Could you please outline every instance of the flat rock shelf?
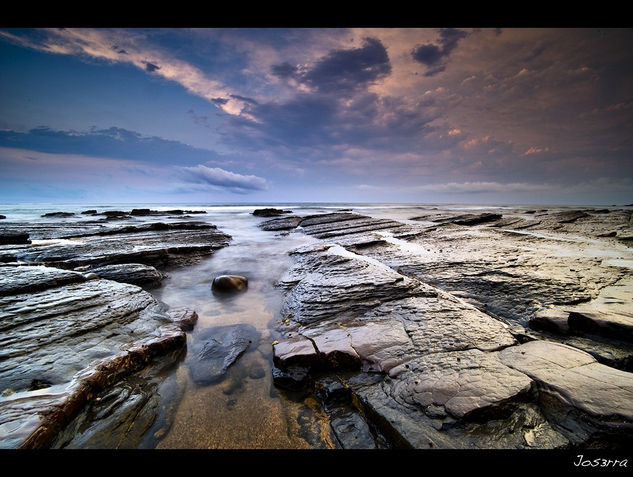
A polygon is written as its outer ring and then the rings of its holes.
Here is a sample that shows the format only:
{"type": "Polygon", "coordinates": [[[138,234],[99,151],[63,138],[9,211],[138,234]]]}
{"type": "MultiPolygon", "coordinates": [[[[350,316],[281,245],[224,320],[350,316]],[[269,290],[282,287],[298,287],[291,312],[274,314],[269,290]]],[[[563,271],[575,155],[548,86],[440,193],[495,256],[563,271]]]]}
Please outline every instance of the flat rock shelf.
{"type": "MultiPolygon", "coordinates": [[[[296,262],[278,284],[285,291],[281,314],[286,317],[285,337],[273,345],[278,386],[319,390],[324,375],[335,380],[348,391],[343,407],[365,423],[367,433],[362,445],[403,447],[421,449],[601,449],[626,449],[633,441],[633,377],[631,365],[631,250],[625,238],[630,233],[631,211],[619,209],[606,210],[555,208],[550,210],[494,209],[465,213],[460,210],[420,207],[415,215],[395,218],[368,208],[368,215],[346,211],[300,217],[288,216],[266,220],[260,227],[274,234],[303,233],[319,238],[317,243],[290,252],[296,262]]],[[[337,426],[335,407],[330,406],[333,427],[337,426]]]]}
{"type": "Polygon", "coordinates": [[[630,208],[378,206],[336,208],[285,205],[281,208],[251,207],[154,210],[140,205],[129,210],[46,211],[36,221],[15,220],[9,213],[0,226],[0,448],[247,448],[438,449],[630,449],[633,442],[633,289],[632,213],[630,208]],[[215,276],[240,276],[248,286],[230,294],[211,291],[215,276]]]}

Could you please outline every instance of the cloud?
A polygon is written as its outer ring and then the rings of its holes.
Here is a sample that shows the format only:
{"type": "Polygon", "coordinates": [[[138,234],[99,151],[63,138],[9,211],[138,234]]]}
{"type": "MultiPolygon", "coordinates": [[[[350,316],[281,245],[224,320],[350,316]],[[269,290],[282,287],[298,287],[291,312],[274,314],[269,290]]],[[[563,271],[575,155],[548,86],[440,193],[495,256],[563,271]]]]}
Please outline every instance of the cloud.
{"type": "Polygon", "coordinates": [[[530,155],[539,154],[546,152],[549,152],[549,147],[533,147],[535,146],[531,147],[522,154],[522,156],[526,156],[530,155]]]}
{"type": "Polygon", "coordinates": [[[41,152],[63,154],[73,154],[132,160],[158,164],[197,164],[218,158],[219,154],[212,151],[192,147],[178,141],[169,140],[154,136],[150,137],[121,128],[112,127],[108,129],[92,130],[88,132],[68,131],[59,131],[43,127],[32,129],[25,133],[10,130],[6,131],[0,131],[0,146],[27,149],[41,152]]]}
{"type": "Polygon", "coordinates": [[[345,90],[356,89],[360,87],[365,87],[369,84],[387,75],[392,71],[386,49],[379,40],[372,38],[365,38],[362,47],[351,49],[341,49],[332,51],[327,55],[319,60],[315,65],[304,74],[302,79],[305,83],[319,91],[345,90]]]}
{"type": "Polygon", "coordinates": [[[457,46],[459,40],[466,37],[468,33],[455,29],[449,28],[440,30],[440,45],[429,43],[417,46],[410,52],[413,59],[429,67],[426,76],[432,76],[445,70],[445,60],[457,46]]]}
{"type": "Polygon", "coordinates": [[[488,193],[492,192],[499,193],[533,192],[550,190],[552,186],[540,183],[531,183],[521,182],[505,183],[485,181],[467,182],[460,183],[454,182],[439,184],[431,184],[416,186],[414,190],[423,191],[441,192],[454,193],[488,193]]]}
{"type": "Polygon", "coordinates": [[[230,87],[218,80],[209,76],[192,64],[177,58],[147,42],[144,34],[139,31],[130,31],[99,29],[43,29],[15,34],[8,31],[0,31],[0,36],[22,46],[50,53],[67,55],[104,60],[111,63],[129,63],[143,70],[179,84],[190,93],[210,101],[227,114],[241,117],[255,121],[249,110],[249,102],[238,99],[240,95],[230,87]],[[218,98],[227,99],[223,102],[217,102],[218,98]]]}
{"type": "Polygon", "coordinates": [[[284,62],[280,64],[275,64],[271,66],[271,73],[276,76],[282,78],[289,78],[293,77],[298,74],[298,67],[294,66],[287,62],[284,62]]]}
{"type": "Polygon", "coordinates": [[[145,70],[148,72],[154,72],[160,69],[160,67],[159,66],[149,62],[145,62],[145,70]]]}
{"type": "Polygon", "coordinates": [[[254,191],[261,191],[267,189],[267,183],[265,179],[254,175],[242,175],[219,168],[211,168],[200,164],[193,167],[183,167],[179,168],[179,176],[184,182],[229,190],[236,193],[248,193],[254,191]]]}

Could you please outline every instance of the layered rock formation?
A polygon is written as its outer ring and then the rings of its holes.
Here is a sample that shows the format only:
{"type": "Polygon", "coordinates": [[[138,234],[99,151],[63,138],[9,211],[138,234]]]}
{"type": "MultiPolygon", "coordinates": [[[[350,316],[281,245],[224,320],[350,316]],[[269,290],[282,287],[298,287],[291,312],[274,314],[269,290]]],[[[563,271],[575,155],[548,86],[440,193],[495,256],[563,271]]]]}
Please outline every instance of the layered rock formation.
{"type": "Polygon", "coordinates": [[[208,224],[189,221],[151,222],[153,213],[133,211],[115,225],[91,222],[90,215],[74,216],[56,214],[45,218],[58,221],[29,224],[6,224],[10,228],[30,237],[29,243],[8,243],[0,247],[3,264],[0,270],[0,448],[84,447],[107,448],[136,447],[164,412],[156,391],[170,381],[165,371],[183,358],[186,350],[186,330],[190,330],[198,317],[192,309],[170,309],[142,288],[156,286],[164,275],[158,269],[194,262],[228,244],[230,237],[208,224]]]}
{"type": "Polygon", "coordinates": [[[633,442],[633,376],[626,367],[633,353],[630,342],[631,270],[627,265],[633,256],[623,237],[630,232],[630,212],[587,209],[464,213],[433,209],[404,222],[343,212],[306,217],[288,216],[261,222],[263,230],[309,234],[322,239],[319,244],[294,251],[295,265],[278,284],[285,292],[279,338],[273,345],[275,381],[280,388],[312,390],[321,399],[342,447],[485,448],[624,448],[633,442]],[[343,403],[328,403],[326,389],[334,389],[332,379],[342,390],[343,403]],[[605,227],[617,232],[604,238],[605,227]],[[354,429],[351,439],[344,429],[354,429]]]}

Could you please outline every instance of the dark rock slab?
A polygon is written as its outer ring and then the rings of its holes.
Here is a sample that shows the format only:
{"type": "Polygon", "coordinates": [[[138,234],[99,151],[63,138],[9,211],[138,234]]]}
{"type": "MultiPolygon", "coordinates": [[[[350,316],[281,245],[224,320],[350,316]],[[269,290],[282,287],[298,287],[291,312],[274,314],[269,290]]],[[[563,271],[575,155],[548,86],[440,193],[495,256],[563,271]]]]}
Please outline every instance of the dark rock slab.
{"type": "Polygon", "coordinates": [[[76,216],[75,215],[74,213],[66,212],[53,212],[51,213],[47,213],[42,215],[42,217],[43,217],[64,218],[76,216]]]}
{"type": "Polygon", "coordinates": [[[318,225],[329,224],[335,222],[340,222],[344,221],[362,219],[367,218],[359,214],[347,212],[332,212],[334,213],[317,214],[304,217],[302,223],[302,227],[309,227],[318,225]]]}
{"type": "Polygon", "coordinates": [[[0,233],[0,245],[25,244],[30,244],[29,234],[26,232],[10,230],[2,230],[0,233]]]}
{"type": "Polygon", "coordinates": [[[293,287],[285,297],[281,312],[284,317],[294,313],[293,321],[303,324],[311,323],[327,318],[369,309],[380,304],[382,299],[394,300],[401,297],[430,292],[420,288],[419,283],[376,261],[369,260],[364,257],[348,251],[339,246],[329,247],[324,254],[318,247],[312,252],[307,251],[299,256],[300,260],[286,273],[280,282],[280,286],[293,287]]]}
{"type": "Polygon", "coordinates": [[[570,328],[573,332],[582,334],[587,333],[626,341],[633,342],[633,314],[629,314],[608,312],[599,312],[576,310],[569,312],[568,324],[570,328]]]}
{"type": "Polygon", "coordinates": [[[205,385],[217,382],[223,379],[227,371],[252,344],[256,345],[260,338],[260,334],[253,326],[245,324],[239,324],[206,328],[197,334],[191,347],[192,357],[188,360],[188,364],[192,378],[196,384],[205,385]]]}
{"type": "Polygon", "coordinates": [[[296,228],[304,218],[296,216],[292,216],[284,217],[272,219],[262,222],[259,226],[262,230],[269,231],[275,231],[290,230],[296,228]]]}
{"type": "Polygon", "coordinates": [[[553,213],[549,216],[558,222],[562,224],[575,222],[579,219],[584,218],[590,216],[585,211],[577,210],[571,210],[573,211],[568,211],[553,213]]]}
{"type": "Polygon", "coordinates": [[[492,354],[473,349],[459,352],[451,352],[438,356],[428,354],[392,369],[388,374],[393,380],[392,389],[396,399],[414,404],[433,414],[441,411],[455,418],[467,418],[485,413],[489,415],[495,412],[495,408],[502,406],[528,392],[531,387],[531,378],[504,365],[492,354]]]}
{"type": "Polygon", "coordinates": [[[367,385],[350,382],[355,398],[372,421],[396,447],[423,449],[474,449],[543,448],[564,447],[569,441],[550,426],[537,407],[529,403],[532,392],[532,381],[528,376],[505,365],[494,354],[475,350],[461,351],[426,355],[392,369],[387,377],[381,381],[367,385]]]}
{"type": "Polygon", "coordinates": [[[154,267],[136,263],[121,264],[107,265],[99,267],[90,267],[84,271],[95,274],[101,278],[126,283],[142,286],[155,286],[159,285],[163,278],[163,274],[154,267]]]}
{"type": "Polygon", "coordinates": [[[154,210],[147,208],[138,209],[134,209],[130,211],[129,215],[134,216],[159,216],[172,215],[181,216],[187,214],[206,214],[206,211],[194,210],[190,210],[176,209],[161,211],[154,210]]]}
{"type": "Polygon", "coordinates": [[[381,448],[371,428],[367,422],[357,410],[350,406],[338,409],[330,414],[330,425],[339,445],[344,449],[357,449],[364,450],[381,448]]]}
{"type": "Polygon", "coordinates": [[[300,366],[292,366],[285,369],[281,369],[274,366],[272,368],[272,378],[275,386],[281,389],[294,392],[303,391],[309,389],[312,384],[312,377],[308,369],[300,366]]]}
{"type": "Polygon", "coordinates": [[[569,312],[553,309],[546,309],[538,312],[530,319],[529,324],[530,328],[541,331],[545,331],[563,335],[568,335],[570,331],[568,320],[569,316],[569,312]]]}
{"type": "Polygon", "coordinates": [[[164,358],[154,365],[124,378],[101,391],[95,389],[95,395],[86,402],[86,409],[69,422],[62,431],[57,434],[51,443],[50,448],[55,449],[137,449],[154,448],[158,437],[168,429],[172,422],[180,396],[175,374],[169,372],[176,363],[164,358]]]}
{"type": "Polygon", "coordinates": [[[271,208],[265,208],[263,209],[257,209],[252,212],[252,215],[260,217],[272,217],[291,213],[293,212],[279,209],[271,208]]]}
{"type": "Polygon", "coordinates": [[[453,223],[459,225],[469,226],[478,225],[484,223],[494,222],[502,218],[502,214],[490,213],[483,213],[481,214],[468,214],[458,215],[453,217],[441,219],[435,219],[434,222],[447,223],[453,223]]]}
{"type": "Polygon", "coordinates": [[[332,213],[308,216],[303,219],[299,225],[304,233],[323,239],[334,238],[355,234],[360,234],[380,230],[397,229],[403,226],[403,224],[389,219],[378,219],[354,213],[341,212],[332,213]]]}
{"type": "Polygon", "coordinates": [[[285,340],[273,342],[273,362],[279,369],[284,370],[293,367],[300,367],[309,369],[318,364],[319,358],[317,351],[312,341],[300,335],[289,338],[285,340]]]}
{"type": "Polygon", "coordinates": [[[358,369],[361,365],[361,358],[355,349],[352,345],[351,337],[347,329],[339,323],[324,322],[309,327],[305,327],[300,331],[301,335],[309,338],[317,352],[320,366],[325,368],[336,369],[358,369]]]}

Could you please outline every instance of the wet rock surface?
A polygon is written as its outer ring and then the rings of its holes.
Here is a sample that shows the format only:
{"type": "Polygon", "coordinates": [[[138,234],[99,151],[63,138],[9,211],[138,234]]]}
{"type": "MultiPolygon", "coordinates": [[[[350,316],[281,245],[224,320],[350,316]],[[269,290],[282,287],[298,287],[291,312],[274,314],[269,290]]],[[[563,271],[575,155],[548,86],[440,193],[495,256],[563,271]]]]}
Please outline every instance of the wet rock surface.
{"type": "Polygon", "coordinates": [[[322,241],[291,252],[295,264],[277,284],[285,293],[280,315],[284,318],[283,337],[273,345],[275,383],[282,388],[290,374],[301,378],[289,381],[299,388],[312,390],[320,399],[341,447],[484,448],[496,449],[625,448],[633,442],[631,364],[632,251],[623,237],[631,233],[631,211],[620,209],[499,209],[470,213],[438,208],[425,210],[410,219],[401,221],[346,212],[266,220],[259,227],[272,233],[307,233],[322,241]]]}
{"type": "Polygon", "coordinates": [[[239,324],[206,328],[198,333],[192,347],[192,357],[187,361],[194,383],[201,385],[208,385],[219,381],[223,379],[229,367],[252,345],[256,347],[260,337],[259,333],[252,325],[239,324]]]}
{"type": "Polygon", "coordinates": [[[221,275],[213,279],[212,286],[212,290],[216,292],[225,293],[232,293],[246,290],[248,286],[248,279],[245,277],[237,275],[221,275]]]}
{"type": "Polygon", "coordinates": [[[120,264],[81,268],[82,273],[86,274],[94,274],[100,278],[146,287],[158,286],[163,278],[163,274],[154,267],[147,265],[132,263],[120,264]]]}
{"type": "Polygon", "coordinates": [[[196,311],[184,308],[170,309],[139,286],[148,288],[159,284],[166,268],[195,262],[228,244],[230,237],[208,224],[188,220],[182,211],[110,211],[103,214],[104,219],[94,220],[97,210],[89,210],[84,214],[50,214],[32,223],[3,223],[0,235],[16,231],[29,238],[28,243],[3,243],[0,248],[0,332],[0,448],[80,447],[85,448],[133,448],[142,444],[167,418],[157,392],[175,392],[166,371],[185,358],[187,340],[185,330],[192,330],[197,320],[196,311]],[[179,216],[167,222],[155,222],[154,215],[179,216]]]}
{"type": "Polygon", "coordinates": [[[0,341],[2,347],[0,381],[3,397],[0,403],[0,442],[3,447],[49,447],[57,435],[84,407],[93,396],[121,378],[146,367],[155,359],[162,357],[169,363],[186,344],[185,333],[173,324],[163,305],[159,303],[149,294],[138,287],[107,280],[90,280],[82,282],[49,287],[36,292],[5,295],[0,299],[1,318],[0,341]]]}

